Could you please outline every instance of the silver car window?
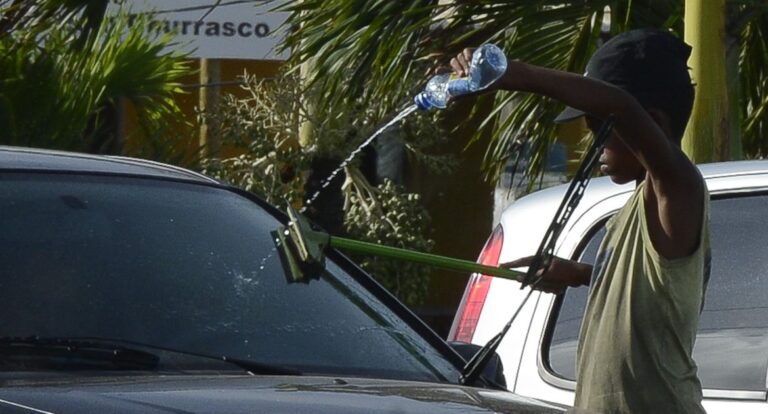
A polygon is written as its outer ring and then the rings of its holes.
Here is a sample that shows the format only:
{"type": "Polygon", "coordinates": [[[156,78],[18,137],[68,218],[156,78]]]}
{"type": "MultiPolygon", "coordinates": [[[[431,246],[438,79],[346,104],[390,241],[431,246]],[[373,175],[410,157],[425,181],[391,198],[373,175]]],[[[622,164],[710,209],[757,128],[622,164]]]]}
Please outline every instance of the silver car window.
{"type": "MultiPolygon", "coordinates": [[[[711,213],[712,271],[693,356],[699,366],[699,376],[705,388],[731,390],[765,391],[768,368],[768,256],[765,251],[768,245],[768,196],[759,195],[713,199],[711,213]]],[[[558,377],[575,380],[575,360],[576,344],[589,288],[570,289],[558,301],[557,312],[550,321],[551,339],[544,349],[548,356],[549,369],[558,377]]],[[[586,241],[577,256],[579,260],[591,263],[604,232],[601,228],[586,241]]]]}

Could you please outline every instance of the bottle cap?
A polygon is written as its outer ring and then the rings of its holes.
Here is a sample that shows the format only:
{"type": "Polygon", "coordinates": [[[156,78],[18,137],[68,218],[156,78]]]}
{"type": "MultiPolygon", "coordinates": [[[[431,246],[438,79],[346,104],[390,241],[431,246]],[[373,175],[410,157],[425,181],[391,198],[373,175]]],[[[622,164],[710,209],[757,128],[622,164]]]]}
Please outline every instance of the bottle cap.
{"type": "Polygon", "coordinates": [[[418,109],[425,111],[431,108],[432,106],[428,101],[427,96],[425,92],[421,92],[414,97],[414,102],[418,109]]]}

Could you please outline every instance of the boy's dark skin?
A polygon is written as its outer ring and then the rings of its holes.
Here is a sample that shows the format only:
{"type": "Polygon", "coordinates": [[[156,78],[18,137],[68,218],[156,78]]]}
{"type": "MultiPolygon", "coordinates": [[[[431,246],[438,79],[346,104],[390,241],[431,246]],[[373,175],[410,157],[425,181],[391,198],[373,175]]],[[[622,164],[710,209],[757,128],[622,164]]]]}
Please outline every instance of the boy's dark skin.
{"type": "MultiPolygon", "coordinates": [[[[506,72],[489,90],[504,90],[530,92],[554,98],[569,106],[586,112],[587,125],[594,133],[600,128],[601,120],[613,114],[615,122],[614,128],[600,157],[600,171],[618,184],[646,180],[644,196],[650,238],[657,252],[667,259],[681,258],[692,254],[698,246],[703,220],[704,183],[697,169],[681,150],[679,144],[680,138],[673,134],[668,115],[664,111],[654,108],[643,108],[631,94],[611,84],[576,74],[544,68],[510,60],[506,72]]],[[[538,289],[559,294],[569,286],[589,285],[593,266],[555,257],[548,269],[538,272],[543,279],[538,289]]],[[[450,61],[455,74],[461,77],[468,76],[473,49],[466,49],[450,61]]],[[[511,268],[529,266],[534,257],[527,257],[500,265],[511,268]]]]}

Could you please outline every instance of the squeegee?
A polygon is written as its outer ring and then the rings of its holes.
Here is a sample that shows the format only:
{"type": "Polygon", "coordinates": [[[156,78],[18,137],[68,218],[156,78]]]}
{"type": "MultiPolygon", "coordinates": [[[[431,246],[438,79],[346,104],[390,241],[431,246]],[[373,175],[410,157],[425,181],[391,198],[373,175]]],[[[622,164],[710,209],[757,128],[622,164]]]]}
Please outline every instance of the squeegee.
{"type": "Polygon", "coordinates": [[[322,231],[313,229],[308,220],[293,208],[288,208],[289,221],[287,227],[281,227],[273,233],[281,258],[289,272],[289,277],[292,282],[306,281],[310,278],[317,277],[325,267],[325,253],[327,248],[335,248],[341,250],[389,258],[428,265],[433,267],[460,272],[478,273],[522,282],[525,278],[526,273],[499,267],[484,265],[471,261],[393,247],[334,236],[322,231]]]}

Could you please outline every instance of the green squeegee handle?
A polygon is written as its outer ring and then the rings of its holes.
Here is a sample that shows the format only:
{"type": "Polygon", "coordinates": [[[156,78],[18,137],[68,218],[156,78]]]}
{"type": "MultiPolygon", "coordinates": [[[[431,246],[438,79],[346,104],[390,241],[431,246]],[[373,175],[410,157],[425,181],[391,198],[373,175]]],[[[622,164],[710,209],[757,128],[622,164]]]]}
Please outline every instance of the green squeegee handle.
{"type": "Polygon", "coordinates": [[[403,249],[338,237],[330,236],[330,246],[339,249],[385,257],[389,257],[410,262],[419,263],[454,271],[476,273],[504,278],[521,282],[525,277],[526,273],[503,268],[484,265],[470,261],[403,249]]]}

